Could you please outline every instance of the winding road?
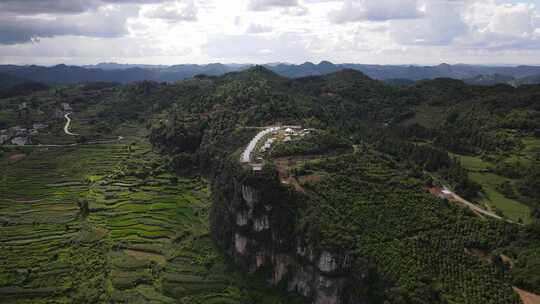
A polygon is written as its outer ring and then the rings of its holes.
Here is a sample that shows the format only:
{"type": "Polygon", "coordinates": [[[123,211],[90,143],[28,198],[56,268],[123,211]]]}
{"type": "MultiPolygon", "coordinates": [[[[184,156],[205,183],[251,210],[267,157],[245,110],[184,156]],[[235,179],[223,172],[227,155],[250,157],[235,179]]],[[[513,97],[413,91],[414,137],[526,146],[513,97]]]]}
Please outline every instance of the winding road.
{"type": "Polygon", "coordinates": [[[65,123],[64,130],[65,134],[72,136],[76,136],[77,134],[70,132],[69,129],[71,121],[71,118],[70,120],[69,115],[72,113],[68,113],[64,115],[64,116],[66,120],[66,125],[65,123]]]}

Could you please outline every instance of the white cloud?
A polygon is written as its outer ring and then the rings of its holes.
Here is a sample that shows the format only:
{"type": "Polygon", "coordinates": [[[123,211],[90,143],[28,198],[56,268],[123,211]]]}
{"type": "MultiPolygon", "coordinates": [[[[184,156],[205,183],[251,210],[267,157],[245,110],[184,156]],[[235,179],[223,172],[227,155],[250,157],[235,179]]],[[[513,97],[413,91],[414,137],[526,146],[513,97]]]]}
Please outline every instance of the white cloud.
{"type": "Polygon", "coordinates": [[[464,21],[462,15],[464,7],[463,3],[459,1],[432,1],[425,4],[425,17],[417,20],[401,20],[391,21],[390,28],[390,32],[395,41],[404,45],[450,45],[458,37],[467,33],[467,26],[464,21]]]}
{"type": "Polygon", "coordinates": [[[148,18],[159,19],[169,22],[190,21],[188,22],[197,21],[197,16],[198,10],[193,1],[183,1],[185,2],[173,1],[175,2],[164,3],[153,7],[147,10],[143,15],[148,18]]]}
{"type": "Polygon", "coordinates": [[[247,62],[262,63],[270,61],[295,62],[328,60],[338,62],[393,63],[483,62],[530,63],[537,64],[540,57],[540,5],[531,0],[281,0],[26,0],[0,0],[0,61],[23,63],[77,62],[108,61],[163,63],[247,62]]]}
{"type": "Polygon", "coordinates": [[[334,23],[342,23],[363,21],[367,20],[372,21],[383,21],[395,19],[412,19],[422,17],[423,13],[417,0],[363,0],[359,1],[351,0],[345,0],[342,6],[339,10],[335,10],[329,13],[330,20],[334,23]]]}
{"type": "Polygon", "coordinates": [[[228,58],[233,61],[238,62],[250,62],[261,63],[269,61],[278,61],[279,58],[289,58],[288,60],[296,62],[301,62],[310,56],[306,38],[292,33],[280,35],[276,37],[265,37],[258,35],[211,35],[205,48],[211,58],[228,58]],[[261,56],[263,60],[253,61],[253,54],[261,56]]]}
{"type": "Polygon", "coordinates": [[[286,7],[282,10],[283,14],[293,16],[303,16],[307,15],[309,11],[307,7],[299,5],[300,6],[286,7]]]}
{"type": "Polygon", "coordinates": [[[291,7],[298,6],[298,1],[296,0],[249,0],[248,4],[248,8],[249,10],[258,11],[263,11],[279,7],[291,7]]]}
{"type": "Polygon", "coordinates": [[[255,34],[263,33],[267,33],[272,32],[273,28],[270,26],[252,23],[251,23],[246,30],[246,33],[255,34]]]}
{"type": "Polygon", "coordinates": [[[494,13],[494,14],[487,26],[487,30],[491,32],[514,36],[527,36],[532,34],[538,24],[535,19],[534,13],[535,5],[521,3],[514,5],[504,5],[498,6],[494,13]]]}
{"type": "Polygon", "coordinates": [[[540,49],[540,15],[539,8],[532,4],[521,3],[513,4],[497,3],[493,1],[487,1],[485,2],[478,2],[470,6],[465,15],[466,22],[470,25],[472,30],[469,36],[461,42],[464,47],[494,49],[540,49]]]}

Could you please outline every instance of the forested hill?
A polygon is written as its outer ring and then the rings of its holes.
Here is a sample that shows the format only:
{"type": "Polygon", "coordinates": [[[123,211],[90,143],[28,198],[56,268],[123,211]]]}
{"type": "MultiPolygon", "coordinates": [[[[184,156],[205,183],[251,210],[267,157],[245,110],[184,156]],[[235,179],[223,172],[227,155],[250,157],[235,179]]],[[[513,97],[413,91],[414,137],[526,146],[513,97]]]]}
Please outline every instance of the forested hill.
{"type": "MultiPolygon", "coordinates": [[[[402,154],[394,156],[405,157],[405,152],[400,145],[422,151],[425,155],[419,158],[428,158],[442,150],[443,154],[477,156],[489,161],[509,159],[506,167],[516,166],[515,161],[536,162],[533,145],[540,132],[540,85],[528,85],[517,88],[507,85],[485,86],[470,86],[458,80],[442,78],[420,82],[413,87],[396,87],[374,80],[355,70],[344,70],[326,75],[292,79],[282,77],[262,67],[256,67],[246,71],[227,74],[222,77],[203,77],[186,82],[198,88],[196,103],[190,98],[180,100],[166,123],[156,126],[162,132],[155,132],[156,139],[163,147],[178,150],[177,144],[184,139],[182,132],[177,132],[187,114],[190,118],[185,131],[190,134],[192,125],[210,130],[211,134],[233,134],[237,128],[248,126],[263,126],[278,123],[300,124],[307,127],[324,128],[359,142],[371,142],[387,153],[402,154]]],[[[201,150],[225,149],[229,153],[240,146],[225,144],[219,148],[209,143],[216,140],[226,140],[227,137],[208,136],[205,130],[197,129],[196,141],[200,143],[201,150]]],[[[475,183],[466,181],[466,174],[459,174],[460,178],[455,177],[465,188],[475,190],[475,183]]],[[[436,168],[441,164],[430,164],[436,168]]]]}
{"type": "MultiPolygon", "coordinates": [[[[434,66],[406,65],[335,64],[327,61],[323,61],[317,64],[309,62],[299,64],[269,64],[264,66],[280,75],[291,78],[296,78],[329,74],[344,69],[351,69],[359,71],[374,79],[385,80],[391,83],[409,84],[415,81],[443,77],[464,80],[471,84],[484,85],[490,85],[498,83],[504,83],[516,86],[525,84],[538,83],[538,78],[540,74],[540,67],[534,66],[485,66],[457,64],[457,65],[442,64],[434,66]]],[[[147,65],[102,63],[97,65],[83,66],[69,66],[62,64],[48,67],[33,65],[26,66],[6,65],[0,65],[0,73],[50,84],[69,84],[87,82],[118,82],[122,83],[145,80],[158,81],[175,81],[189,78],[201,74],[219,76],[229,72],[244,70],[254,66],[250,64],[226,64],[216,63],[199,65],[195,64],[182,64],[169,66],[161,65],[147,65]]]]}
{"type": "MultiPolygon", "coordinates": [[[[508,85],[472,86],[458,80],[442,78],[420,82],[412,87],[391,86],[372,79],[360,72],[348,69],[324,75],[293,79],[282,77],[263,67],[256,67],[245,71],[226,74],[221,77],[200,77],[188,82],[199,90],[195,97],[179,100],[167,119],[154,123],[150,141],[172,157],[172,165],[180,172],[204,172],[213,179],[218,203],[234,192],[233,180],[244,180],[234,174],[240,152],[255,133],[251,128],[279,124],[290,124],[324,131],[338,140],[322,141],[324,137],[295,146],[296,153],[314,153],[347,143],[356,148],[354,154],[318,156],[292,168],[293,175],[300,180],[304,191],[299,201],[280,201],[276,208],[289,208],[294,217],[289,224],[314,252],[328,251],[353,256],[357,262],[347,277],[353,291],[343,291],[350,299],[370,299],[368,303],[482,303],[519,303],[517,295],[510,287],[515,286],[540,293],[538,257],[530,254],[540,248],[540,244],[532,235],[538,232],[539,201],[538,186],[540,139],[540,86],[533,85],[516,88],[508,85]],[[504,220],[477,217],[460,208],[458,203],[443,203],[434,196],[427,195],[425,189],[438,189],[444,186],[452,189],[481,208],[500,215],[504,220]],[[366,267],[377,273],[366,282],[354,275],[366,272],[366,267]],[[512,260],[512,267],[500,261],[502,255],[512,260]]],[[[224,211],[215,211],[216,239],[227,252],[235,248],[226,240],[233,239],[224,211]]]]}
{"type": "MultiPolygon", "coordinates": [[[[165,168],[179,177],[202,177],[210,182],[213,201],[210,226],[206,212],[193,212],[206,227],[211,226],[214,241],[240,268],[249,262],[234,254],[237,231],[258,240],[254,246],[268,244],[293,260],[298,258],[296,244],[318,256],[337,256],[344,266],[327,277],[340,277],[339,295],[344,303],[501,303],[521,303],[515,288],[540,294],[540,210],[540,85],[513,87],[509,85],[474,86],[455,79],[443,78],[421,81],[409,86],[388,85],[354,69],[343,69],[326,74],[289,79],[259,65],[246,70],[226,73],[221,76],[200,75],[174,83],[145,81],[126,84],[98,83],[62,86],[0,98],[0,132],[8,146],[1,146],[0,152],[8,155],[13,137],[27,136],[33,144],[68,144],[67,149],[77,149],[76,145],[105,139],[116,144],[118,138],[130,133],[133,139],[146,133],[156,152],[160,154],[158,167],[149,166],[148,172],[132,163],[126,169],[136,171],[137,179],[144,179],[165,168]],[[260,175],[242,167],[238,161],[243,150],[261,128],[275,125],[294,125],[311,132],[305,138],[272,148],[260,175]],[[271,195],[251,216],[260,216],[269,209],[272,215],[253,232],[254,217],[241,227],[229,211],[235,208],[247,208],[238,191],[246,185],[271,195]],[[71,112],[77,135],[67,137],[62,134],[65,118],[62,108],[71,112]],[[487,212],[480,214],[464,204],[463,200],[487,212]],[[463,197],[460,202],[442,191],[452,191],[463,197]],[[29,132],[37,122],[45,127],[34,132],[29,132]]],[[[288,286],[294,279],[283,275],[284,282],[275,287],[313,297],[310,293],[288,286]]],[[[254,276],[276,282],[267,268],[261,267],[254,276]]],[[[316,262],[301,260],[293,267],[320,268],[316,262]]],[[[182,246],[197,239],[179,235],[174,238],[182,246]]],[[[124,193],[107,197],[117,200],[110,205],[123,205],[124,193]]],[[[192,278],[190,272],[173,277],[184,283],[192,278]]],[[[151,281],[160,282],[161,273],[157,267],[151,281]]],[[[172,285],[178,288],[175,294],[183,294],[183,285],[172,285]]],[[[149,199],[144,206],[157,211],[162,208],[151,208],[149,199]]],[[[251,262],[259,261],[254,250],[251,262]]],[[[125,175],[123,167],[119,167],[119,176],[125,175]]],[[[124,152],[136,151],[135,144],[124,152]]],[[[198,265],[206,267],[206,257],[198,265]]],[[[261,256],[272,254],[261,250],[261,256]]]]}

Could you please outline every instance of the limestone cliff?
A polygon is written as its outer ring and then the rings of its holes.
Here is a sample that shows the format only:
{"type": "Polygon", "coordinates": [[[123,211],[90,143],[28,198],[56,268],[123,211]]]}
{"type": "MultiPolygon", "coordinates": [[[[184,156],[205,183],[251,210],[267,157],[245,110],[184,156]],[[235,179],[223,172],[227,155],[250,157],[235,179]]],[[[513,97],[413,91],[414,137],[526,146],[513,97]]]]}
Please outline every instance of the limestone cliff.
{"type": "MultiPolygon", "coordinates": [[[[268,170],[263,173],[247,173],[241,170],[224,170],[222,174],[214,179],[213,188],[214,203],[211,217],[213,234],[216,241],[235,262],[246,271],[250,273],[261,272],[270,284],[281,286],[289,291],[298,293],[307,298],[310,303],[323,304],[349,303],[347,290],[351,284],[349,273],[352,262],[351,255],[344,253],[338,253],[322,249],[316,244],[307,244],[301,234],[296,231],[297,209],[301,194],[280,183],[275,172],[268,170]]],[[[361,303],[355,299],[354,303],[361,303]]]]}

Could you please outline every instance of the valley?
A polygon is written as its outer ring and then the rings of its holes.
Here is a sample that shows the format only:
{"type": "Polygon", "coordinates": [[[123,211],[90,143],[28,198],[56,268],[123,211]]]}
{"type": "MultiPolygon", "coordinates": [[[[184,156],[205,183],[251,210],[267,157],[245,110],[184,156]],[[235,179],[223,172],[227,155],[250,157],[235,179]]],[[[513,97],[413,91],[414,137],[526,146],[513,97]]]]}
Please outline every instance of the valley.
{"type": "Polygon", "coordinates": [[[4,144],[0,146],[0,249],[6,253],[0,260],[0,296],[10,303],[61,303],[70,301],[96,303],[412,303],[520,303],[540,293],[537,282],[538,266],[536,167],[538,163],[537,87],[477,87],[442,78],[409,87],[393,87],[350,69],[322,76],[293,79],[282,77],[263,67],[217,76],[200,76],[174,83],[137,82],[126,84],[77,84],[0,99],[0,125],[4,144]]]}
{"type": "Polygon", "coordinates": [[[540,34],[540,0],[232,0],[0,0],[0,304],[540,304],[540,34]]]}

